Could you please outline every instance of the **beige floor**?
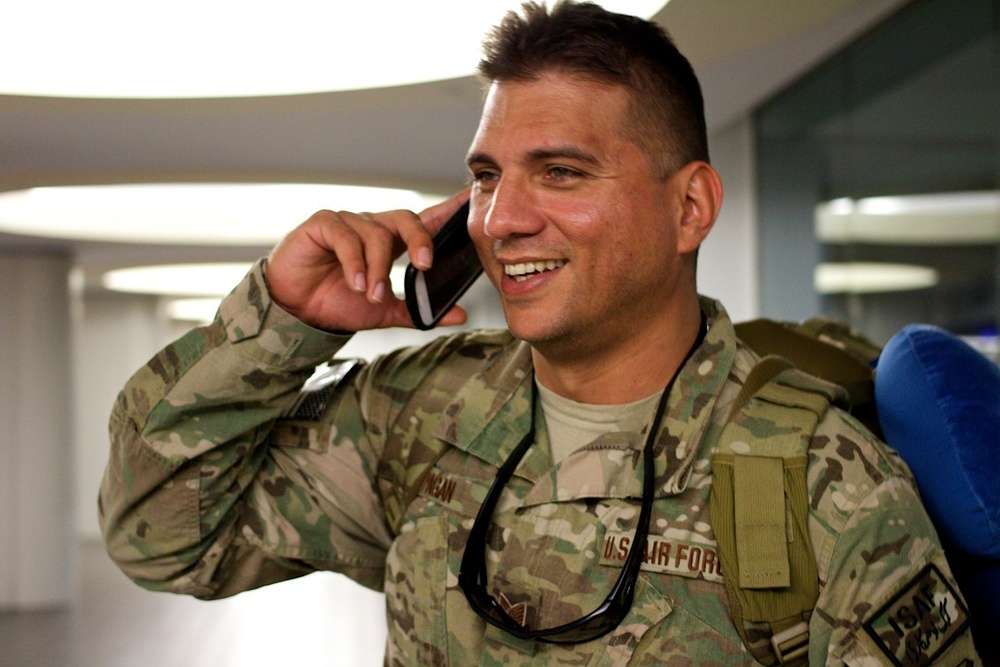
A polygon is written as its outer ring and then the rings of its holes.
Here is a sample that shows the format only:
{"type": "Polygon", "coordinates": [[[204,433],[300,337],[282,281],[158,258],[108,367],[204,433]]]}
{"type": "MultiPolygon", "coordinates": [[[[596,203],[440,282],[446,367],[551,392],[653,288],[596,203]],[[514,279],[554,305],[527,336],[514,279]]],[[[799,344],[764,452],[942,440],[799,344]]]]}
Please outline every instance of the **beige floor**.
{"type": "Polygon", "coordinates": [[[84,545],[79,552],[80,591],[77,601],[68,609],[57,611],[0,614],[0,667],[246,667],[284,665],[309,666],[381,666],[385,631],[382,596],[357,586],[343,577],[322,573],[219,601],[205,602],[179,596],[146,592],[132,584],[112,565],[99,545],[84,545]]]}

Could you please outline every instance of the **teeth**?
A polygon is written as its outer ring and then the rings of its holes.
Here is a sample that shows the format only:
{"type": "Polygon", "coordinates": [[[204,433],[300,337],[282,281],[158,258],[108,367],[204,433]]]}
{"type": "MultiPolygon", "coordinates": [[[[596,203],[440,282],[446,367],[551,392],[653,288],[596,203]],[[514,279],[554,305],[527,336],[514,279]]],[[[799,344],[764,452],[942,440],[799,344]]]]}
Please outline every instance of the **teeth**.
{"type": "Polygon", "coordinates": [[[526,280],[530,275],[548,270],[553,270],[566,264],[566,260],[550,260],[522,263],[503,266],[505,273],[519,281],[526,280]]]}

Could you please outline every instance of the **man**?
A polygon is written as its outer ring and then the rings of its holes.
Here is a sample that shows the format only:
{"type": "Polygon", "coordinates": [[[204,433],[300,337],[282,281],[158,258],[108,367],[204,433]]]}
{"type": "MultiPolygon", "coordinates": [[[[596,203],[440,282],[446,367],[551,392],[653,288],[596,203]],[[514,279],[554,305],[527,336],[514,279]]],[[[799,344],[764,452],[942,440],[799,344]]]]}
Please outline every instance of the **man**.
{"type": "MultiPolygon", "coordinates": [[[[112,416],[112,455],[100,499],[108,550],[128,575],[148,588],[216,598],[318,570],[334,570],[386,593],[389,628],[386,662],[393,665],[751,663],[729,609],[710,518],[711,454],[730,408],[757,359],[737,340],[723,307],[695,292],[696,252],[716,219],[723,194],[718,176],[709,164],[700,91],[690,66],[655,25],[590,6],[560,3],[551,12],[529,5],[523,17],[510,15],[488,42],[480,72],[491,85],[468,157],[472,188],[422,213],[318,213],[288,235],[222,304],[217,320],[165,349],[126,385],[112,416]],[[407,310],[388,288],[389,264],[404,250],[418,267],[432,264],[431,235],[467,197],[471,202],[469,232],[502,303],[509,330],[454,334],[421,348],[394,351],[308,395],[321,410],[304,410],[300,390],[316,365],[331,358],[354,331],[409,324],[407,310]],[[649,523],[644,558],[627,557],[649,523]]],[[[809,622],[809,659],[813,664],[925,663],[976,659],[947,564],[907,472],[894,455],[838,411],[830,410],[811,441],[809,532],[818,569],[819,597],[809,622]],[[907,606],[927,599],[946,610],[907,606]]],[[[443,323],[465,320],[458,308],[443,323]]]]}

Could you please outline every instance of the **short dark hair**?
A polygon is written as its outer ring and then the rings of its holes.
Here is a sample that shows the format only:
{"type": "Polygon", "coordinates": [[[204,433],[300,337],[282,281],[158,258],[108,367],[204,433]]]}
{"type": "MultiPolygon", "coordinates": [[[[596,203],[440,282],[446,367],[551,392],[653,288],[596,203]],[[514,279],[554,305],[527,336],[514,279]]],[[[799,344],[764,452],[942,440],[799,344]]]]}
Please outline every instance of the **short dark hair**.
{"type": "Polygon", "coordinates": [[[655,23],[631,16],[610,12],[591,2],[559,0],[550,11],[535,1],[522,4],[522,16],[512,10],[486,38],[478,71],[485,82],[532,81],[553,70],[604,83],[626,87],[631,97],[624,134],[645,150],[652,165],[666,175],[694,160],[708,160],[707,136],[701,87],[690,63],[678,50],[665,30],[655,23]]]}

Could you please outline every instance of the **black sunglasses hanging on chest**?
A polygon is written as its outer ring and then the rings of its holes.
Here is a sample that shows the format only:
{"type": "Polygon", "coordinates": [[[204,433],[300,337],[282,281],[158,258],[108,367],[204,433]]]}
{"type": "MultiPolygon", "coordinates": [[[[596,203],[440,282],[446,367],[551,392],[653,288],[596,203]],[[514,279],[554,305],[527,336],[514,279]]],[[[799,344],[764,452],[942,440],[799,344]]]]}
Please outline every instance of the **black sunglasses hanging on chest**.
{"type": "Polygon", "coordinates": [[[518,638],[558,644],[571,644],[587,642],[607,634],[621,623],[631,608],[640,568],[645,552],[654,495],[655,477],[653,447],[673,384],[681,370],[705,338],[705,319],[703,314],[699,335],[661,395],[643,450],[643,487],[641,508],[634,538],[621,572],[607,597],[590,613],[578,619],[555,627],[532,630],[524,627],[512,618],[488,591],[485,553],[489,528],[499,497],[525,454],[535,439],[535,410],[538,389],[532,383],[531,420],[529,430],[501,467],[480,508],[468,538],[460,567],[458,583],[473,610],[487,622],[518,638]]]}

